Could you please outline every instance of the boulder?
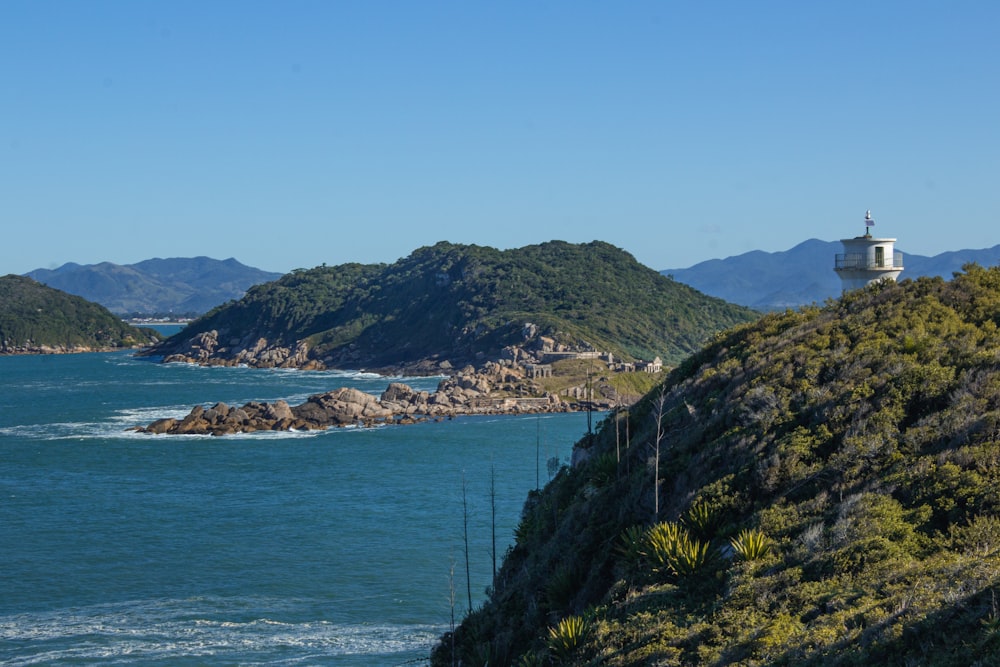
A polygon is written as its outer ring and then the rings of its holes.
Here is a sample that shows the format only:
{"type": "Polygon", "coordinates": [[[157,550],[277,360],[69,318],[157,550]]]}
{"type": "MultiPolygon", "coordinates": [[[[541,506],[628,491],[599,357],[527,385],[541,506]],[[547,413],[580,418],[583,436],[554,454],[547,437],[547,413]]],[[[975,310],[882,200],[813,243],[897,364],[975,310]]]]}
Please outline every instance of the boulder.
{"type": "Polygon", "coordinates": [[[391,402],[408,403],[413,402],[413,398],[416,393],[410,386],[402,383],[394,382],[389,384],[385,391],[381,395],[380,400],[384,402],[391,401],[391,402]]]}
{"type": "Polygon", "coordinates": [[[272,403],[264,404],[264,408],[261,414],[264,419],[271,421],[289,420],[294,419],[294,415],[287,401],[283,400],[279,400],[272,403]]]}
{"type": "Polygon", "coordinates": [[[305,403],[292,409],[295,416],[310,423],[327,426],[349,424],[366,419],[391,417],[393,412],[382,405],[376,397],[354,388],[342,388],[323,394],[310,396],[305,403]]]}
{"type": "Polygon", "coordinates": [[[216,425],[223,423],[228,418],[230,411],[229,406],[224,403],[220,402],[204,411],[202,416],[205,421],[211,424],[216,425]]]}
{"type": "Polygon", "coordinates": [[[163,418],[155,421],[143,430],[148,433],[159,434],[170,433],[177,423],[177,420],[172,418],[163,418]]]}

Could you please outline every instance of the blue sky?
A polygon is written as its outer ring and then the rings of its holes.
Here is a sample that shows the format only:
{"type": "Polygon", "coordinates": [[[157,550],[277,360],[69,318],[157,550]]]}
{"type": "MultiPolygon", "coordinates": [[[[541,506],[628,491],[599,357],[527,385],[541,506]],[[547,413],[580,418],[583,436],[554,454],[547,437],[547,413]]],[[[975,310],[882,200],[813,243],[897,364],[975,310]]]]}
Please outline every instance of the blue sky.
{"type": "Polygon", "coordinates": [[[865,209],[872,209],[876,234],[898,238],[901,251],[923,254],[1000,244],[1000,3],[992,2],[355,2],[101,2],[0,1],[0,274],[55,267],[69,261],[131,263],[154,257],[228,256],[272,272],[347,262],[390,262],[440,240],[508,248],[558,239],[574,242],[603,240],[625,249],[652,269],[680,268],[753,250],[783,251],[809,238],[833,240],[862,233],[865,209]]]}

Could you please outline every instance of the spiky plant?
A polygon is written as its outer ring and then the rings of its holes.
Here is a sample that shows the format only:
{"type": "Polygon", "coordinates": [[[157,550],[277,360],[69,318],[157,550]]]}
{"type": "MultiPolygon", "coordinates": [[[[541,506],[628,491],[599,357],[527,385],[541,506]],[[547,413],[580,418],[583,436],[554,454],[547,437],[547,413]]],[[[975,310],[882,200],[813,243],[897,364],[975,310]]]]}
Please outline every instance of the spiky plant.
{"type": "Polygon", "coordinates": [[[621,535],[615,549],[627,566],[632,567],[638,564],[644,553],[644,549],[646,534],[646,529],[641,525],[637,524],[629,527],[624,530],[621,535]]]}
{"type": "Polygon", "coordinates": [[[704,502],[698,502],[691,506],[687,511],[682,518],[682,522],[694,533],[702,538],[707,539],[711,536],[716,526],[718,518],[717,514],[710,505],[704,502]]]}
{"type": "Polygon", "coordinates": [[[655,570],[678,576],[690,575],[701,569],[709,561],[710,547],[709,543],[692,538],[686,529],[677,522],[661,522],[649,528],[645,534],[643,555],[649,560],[655,570]]]}
{"type": "Polygon", "coordinates": [[[763,532],[758,529],[744,529],[736,536],[730,540],[731,545],[735,553],[745,560],[750,561],[760,560],[771,550],[771,540],[763,532]]]}
{"type": "Polygon", "coordinates": [[[579,577],[572,565],[563,564],[551,575],[545,587],[546,599],[550,609],[558,611],[568,605],[577,590],[579,577]]]}
{"type": "Polygon", "coordinates": [[[673,566],[676,573],[681,576],[685,576],[694,574],[703,568],[709,560],[710,544],[693,538],[685,534],[679,544],[673,566]]]}
{"type": "Polygon", "coordinates": [[[544,667],[547,663],[547,659],[544,653],[542,653],[531,651],[520,656],[514,664],[517,667],[544,667]]]}
{"type": "Polygon", "coordinates": [[[565,661],[573,654],[583,641],[588,630],[588,624],[582,616],[569,616],[559,621],[557,625],[549,628],[549,635],[548,646],[552,654],[560,661],[565,661]]]}
{"type": "Polygon", "coordinates": [[[680,524],[673,522],[661,522],[652,526],[645,532],[643,554],[651,564],[656,571],[665,571],[676,573],[674,566],[677,552],[682,536],[686,535],[686,531],[680,524]]]}
{"type": "Polygon", "coordinates": [[[602,487],[606,485],[615,478],[618,468],[618,461],[613,451],[602,455],[593,460],[590,464],[590,478],[592,483],[597,487],[602,487]]]}

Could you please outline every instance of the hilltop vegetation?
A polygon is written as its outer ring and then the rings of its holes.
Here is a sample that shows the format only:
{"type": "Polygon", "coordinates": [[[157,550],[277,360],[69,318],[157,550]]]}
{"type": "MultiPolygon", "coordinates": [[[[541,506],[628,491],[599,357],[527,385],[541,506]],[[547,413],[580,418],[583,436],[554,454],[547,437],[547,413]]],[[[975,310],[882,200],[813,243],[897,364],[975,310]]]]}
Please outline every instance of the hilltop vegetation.
{"type": "Polygon", "coordinates": [[[577,444],[578,464],[529,497],[515,539],[484,606],[473,611],[435,650],[433,664],[496,665],[988,665],[1000,650],[1000,496],[1000,270],[971,266],[949,283],[937,277],[872,286],[821,307],[770,315],[720,334],[629,410],[611,414],[593,438],[577,444]]]}
{"type": "Polygon", "coordinates": [[[101,306],[41,284],[29,278],[15,275],[0,276],[0,353],[63,352],[127,348],[150,344],[161,337],[154,331],[131,327],[101,306]]]}
{"type": "Polygon", "coordinates": [[[637,263],[630,254],[603,242],[576,245],[556,241],[507,251],[478,246],[441,243],[420,249],[391,265],[349,264],[294,271],[279,280],[252,288],[243,299],[215,309],[153,352],[168,355],[185,349],[198,334],[216,330],[219,344],[210,351],[211,359],[230,359],[250,348],[306,350],[309,361],[344,368],[399,366],[424,361],[447,361],[455,366],[497,356],[504,347],[549,336],[556,344],[614,352],[618,357],[678,362],[719,329],[756,318],[755,312],[703,295],[637,263]]]}

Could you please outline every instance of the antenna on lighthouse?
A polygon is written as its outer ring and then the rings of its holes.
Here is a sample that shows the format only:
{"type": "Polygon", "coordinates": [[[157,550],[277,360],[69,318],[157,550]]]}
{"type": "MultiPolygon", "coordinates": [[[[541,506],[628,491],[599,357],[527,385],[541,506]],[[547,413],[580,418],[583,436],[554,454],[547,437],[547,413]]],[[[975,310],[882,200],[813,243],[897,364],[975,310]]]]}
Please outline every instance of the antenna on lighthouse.
{"type": "Polygon", "coordinates": [[[866,236],[870,236],[870,229],[876,222],[872,219],[870,209],[866,211],[865,220],[865,225],[866,229],[865,234],[866,236]]]}

